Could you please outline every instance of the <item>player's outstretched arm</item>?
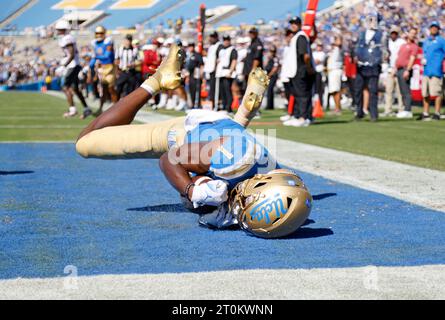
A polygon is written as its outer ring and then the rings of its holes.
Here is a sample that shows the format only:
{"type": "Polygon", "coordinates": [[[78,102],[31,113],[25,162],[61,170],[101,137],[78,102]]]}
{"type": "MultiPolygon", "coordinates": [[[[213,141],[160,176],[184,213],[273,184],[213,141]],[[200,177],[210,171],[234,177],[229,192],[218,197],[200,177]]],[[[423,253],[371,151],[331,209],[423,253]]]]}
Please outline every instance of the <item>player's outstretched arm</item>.
{"type": "Polygon", "coordinates": [[[139,110],[144,106],[151,97],[155,96],[161,91],[177,89],[181,83],[181,69],[185,55],[184,51],[176,45],[172,45],[168,56],[162,63],[155,74],[145,81],[142,86],[118,102],[102,114],[83,130],[80,135],[78,140],[93,131],[108,127],[115,126],[126,125],[131,123],[139,110]]]}
{"type": "Polygon", "coordinates": [[[203,205],[217,206],[226,201],[228,197],[228,191],[227,186],[223,181],[215,180],[202,185],[194,185],[190,176],[190,172],[199,175],[203,175],[209,172],[212,155],[221,145],[224,139],[219,139],[208,143],[199,143],[187,144],[180,147],[172,149],[161,157],[160,162],[160,167],[165,176],[170,183],[178,192],[186,197],[197,207],[203,205]]]}

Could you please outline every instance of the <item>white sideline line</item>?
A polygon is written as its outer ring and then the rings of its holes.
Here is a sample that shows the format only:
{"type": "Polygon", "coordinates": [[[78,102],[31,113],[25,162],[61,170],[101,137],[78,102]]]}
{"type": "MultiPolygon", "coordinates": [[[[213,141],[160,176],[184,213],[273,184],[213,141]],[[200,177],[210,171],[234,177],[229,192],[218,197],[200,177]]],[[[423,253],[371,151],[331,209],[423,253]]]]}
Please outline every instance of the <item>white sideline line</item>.
{"type": "Polygon", "coordinates": [[[21,140],[23,141],[0,141],[0,146],[3,144],[60,144],[73,143],[76,141],[25,141],[21,140]]]}
{"type": "Polygon", "coordinates": [[[93,276],[73,278],[27,279],[0,280],[0,299],[146,299],[199,300],[203,299],[234,300],[244,299],[248,296],[250,300],[293,299],[445,299],[445,265],[434,265],[432,266],[400,267],[375,267],[319,269],[242,270],[173,274],[109,275],[93,276]]]}
{"type": "Polygon", "coordinates": [[[85,127],[85,126],[62,125],[53,125],[49,126],[41,125],[0,125],[0,129],[81,129],[85,127]]]}
{"type": "Polygon", "coordinates": [[[314,146],[285,140],[277,139],[277,155],[280,163],[298,170],[357,187],[382,194],[425,207],[445,212],[445,172],[417,167],[390,161],[314,146]]]}

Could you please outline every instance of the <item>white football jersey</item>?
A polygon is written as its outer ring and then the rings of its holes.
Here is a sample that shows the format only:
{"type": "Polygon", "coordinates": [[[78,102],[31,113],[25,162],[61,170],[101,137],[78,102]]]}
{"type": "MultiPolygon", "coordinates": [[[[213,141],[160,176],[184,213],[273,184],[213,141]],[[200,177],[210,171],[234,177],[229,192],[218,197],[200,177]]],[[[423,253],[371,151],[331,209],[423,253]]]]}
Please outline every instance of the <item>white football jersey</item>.
{"type": "MultiPolygon", "coordinates": [[[[77,48],[76,39],[71,35],[69,34],[64,36],[59,40],[59,45],[62,49],[65,55],[65,59],[69,58],[69,52],[67,46],[72,45],[73,45],[74,49],[74,57],[72,61],[65,67],[69,69],[76,67],[80,64],[79,59],[79,53],[77,48]]],[[[66,60],[63,59],[61,64],[64,64],[66,60]]]]}

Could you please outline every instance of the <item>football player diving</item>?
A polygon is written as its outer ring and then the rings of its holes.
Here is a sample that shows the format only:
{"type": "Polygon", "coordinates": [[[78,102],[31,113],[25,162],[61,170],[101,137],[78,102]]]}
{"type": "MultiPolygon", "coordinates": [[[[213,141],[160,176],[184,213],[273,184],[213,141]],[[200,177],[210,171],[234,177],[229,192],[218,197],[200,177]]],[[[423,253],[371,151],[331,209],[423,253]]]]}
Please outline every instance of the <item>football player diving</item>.
{"type": "Polygon", "coordinates": [[[187,116],[153,124],[143,124],[131,125],[138,111],[153,97],[162,91],[173,90],[179,87],[181,83],[180,71],[186,53],[176,45],[172,45],[168,56],[159,67],[156,73],[144,82],[141,87],[118,102],[97,118],[81,132],[76,145],[77,153],[86,158],[115,159],[132,159],[139,158],[160,159],[160,168],[169,182],[180,194],[187,209],[200,215],[199,224],[214,229],[240,228],[253,235],[264,238],[277,238],[286,236],[296,231],[307,219],[311,211],[312,197],[301,178],[291,171],[282,169],[265,147],[258,143],[246,129],[260,107],[264,93],[270,83],[267,74],[259,67],[251,73],[245,95],[241,105],[233,120],[228,116],[216,112],[204,110],[192,110],[187,116]]]}

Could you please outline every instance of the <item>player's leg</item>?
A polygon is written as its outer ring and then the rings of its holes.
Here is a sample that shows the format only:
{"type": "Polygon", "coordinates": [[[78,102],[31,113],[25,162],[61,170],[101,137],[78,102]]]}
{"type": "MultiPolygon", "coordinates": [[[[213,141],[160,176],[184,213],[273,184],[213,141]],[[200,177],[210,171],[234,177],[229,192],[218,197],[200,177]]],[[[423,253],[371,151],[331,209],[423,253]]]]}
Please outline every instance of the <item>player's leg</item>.
{"type": "Polygon", "coordinates": [[[241,104],[235,116],[234,120],[246,128],[255,116],[261,106],[262,100],[265,92],[269,84],[269,79],[266,72],[260,68],[257,68],[251,73],[249,77],[245,94],[241,104]]]}
{"type": "Polygon", "coordinates": [[[72,76],[70,72],[69,71],[65,77],[64,76],[63,83],[63,90],[65,94],[67,101],[69,109],[63,116],[66,118],[73,117],[77,115],[77,110],[74,103],[73,94],[71,87],[72,85],[72,76]]]}
{"type": "Polygon", "coordinates": [[[114,158],[154,157],[167,150],[169,145],[169,138],[173,141],[177,137],[185,135],[184,124],[184,119],[175,119],[160,125],[144,125],[126,126],[133,121],[136,114],[147,102],[153,95],[157,95],[162,90],[175,90],[181,83],[180,68],[184,54],[176,45],[171,51],[168,57],[155,74],[151,77],[138,89],[118,102],[87,126],[80,135],[76,146],[79,154],[85,157],[114,158]],[[171,134],[172,129],[176,129],[182,132],[171,134]]]}
{"type": "Polygon", "coordinates": [[[115,159],[128,159],[145,158],[158,159],[173,146],[180,146],[183,144],[186,132],[185,127],[185,117],[181,117],[157,123],[141,125],[122,125],[106,127],[92,131],[79,139],[76,145],[77,152],[82,156],[86,158],[115,159]]]}
{"type": "Polygon", "coordinates": [[[151,94],[142,88],[141,87],[128,96],[122,99],[115,104],[109,109],[104,112],[83,130],[79,138],[81,138],[87,134],[93,131],[112,126],[117,126],[130,124],[133,121],[136,114],[147,102],[151,98],[151,94]]]}
{"type": "MultiPolygon", "coordinates": [[[[80,85],[78,76],[76,76],[73,80],[72,86],[71,88],[73,97],[75,95],[76,95],[80,101],[83,107],[83,112],[80,119],[84,119],[91,115],[92,113],[91,109],[89,108],[81,90],[80,91],[79,85],[80,85]]],[[[81,66],[79,66],[75,68],[75,73],[73,74],[78,75],[81,70],[81,66]]]]}

